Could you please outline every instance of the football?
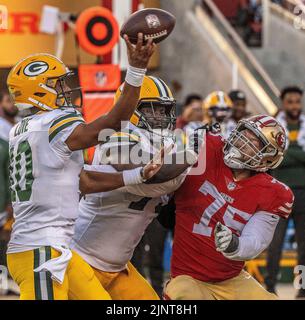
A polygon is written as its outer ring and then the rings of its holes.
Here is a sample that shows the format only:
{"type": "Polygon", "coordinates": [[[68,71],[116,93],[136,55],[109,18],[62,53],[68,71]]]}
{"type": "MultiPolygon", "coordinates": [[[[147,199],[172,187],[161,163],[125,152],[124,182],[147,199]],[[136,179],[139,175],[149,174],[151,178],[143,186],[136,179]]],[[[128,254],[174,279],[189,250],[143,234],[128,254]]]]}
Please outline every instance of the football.
{"type": "Polygon", "coordinates": [[[145,42],[151,38],[153,39],[154,43],[158,43],[162,41],[168,37],[171,33],[175,27],[176,19],[172,14],[164,10],[153,8],[148,8],[146,9],[140,10],[131,15],[122,27],[120,33],[121,37],[127,34],[131,43],[136,44],[137,38],[138,33],[143,33],[145,42]]]}

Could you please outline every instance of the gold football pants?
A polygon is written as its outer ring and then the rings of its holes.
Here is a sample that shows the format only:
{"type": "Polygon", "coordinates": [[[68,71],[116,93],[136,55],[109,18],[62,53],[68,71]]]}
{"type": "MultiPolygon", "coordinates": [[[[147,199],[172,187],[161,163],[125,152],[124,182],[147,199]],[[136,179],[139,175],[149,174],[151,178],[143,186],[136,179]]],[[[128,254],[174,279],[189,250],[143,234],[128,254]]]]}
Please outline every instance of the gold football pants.
{"type": "Polygon", "coordinates": [[[215,283],[199,281],[187,275],[180,275],[170,280],[165,289],[165,298],[173,300],[276,300],[277,296],[268,292],[249,274],[243,270],[238,276],[231,279],[215,283]]]}
{"type": "Polygon", "coordinates": [[[160,300],[157,294],[151,286],[141,275],[131,263],[129,262],[126,269],[120,272],[106,272],[93,268],[96,276],[99,280],[101,284],[109,294],[113,300],[160,300]]]}
{"type": "Polygon", "coordinates": [[[72,257],[68,265],[63,283],[60,284],[52,280],[50,272],[34,272],[33,270],[38,267],[41,263],[50,259],[58,257],[61,253],[48,246],[37,249],[16,253],[7,254],[7,260],[9,272],[14,280],[20,288],[20,299],[25,300],[77,300],[111,300],[109,295],[102,286],[100,282],[95,275],[93,270],[77,253],[72,251],[72,257]]]}

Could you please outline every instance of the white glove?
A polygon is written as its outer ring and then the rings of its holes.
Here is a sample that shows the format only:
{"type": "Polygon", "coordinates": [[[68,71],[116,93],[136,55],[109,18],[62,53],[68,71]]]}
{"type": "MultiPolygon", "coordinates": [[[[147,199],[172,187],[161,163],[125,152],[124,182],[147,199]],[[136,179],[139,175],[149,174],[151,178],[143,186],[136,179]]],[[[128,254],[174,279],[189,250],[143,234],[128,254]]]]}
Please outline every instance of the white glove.
{"type": "Polygon", "coordinates": [[[233,234],[231,230],[230,229],[219,222],[218,222],[214,230],[215,243],[216,249],[219,252],[226,252],[226,251],[231,243],[231,242],[233,238],[233,234]]]}

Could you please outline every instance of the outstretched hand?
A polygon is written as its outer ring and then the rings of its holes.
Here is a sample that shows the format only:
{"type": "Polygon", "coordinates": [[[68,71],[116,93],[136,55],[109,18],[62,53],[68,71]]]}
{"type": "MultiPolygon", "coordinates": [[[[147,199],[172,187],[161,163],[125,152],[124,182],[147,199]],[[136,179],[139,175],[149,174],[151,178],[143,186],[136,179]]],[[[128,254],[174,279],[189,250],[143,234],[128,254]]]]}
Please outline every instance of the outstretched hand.
{"type": "Polygon", "coordinates": [[[146,44],[144,44],[143,37],[143,33],[139,33],[138,36],[137,44],[133,45],[126,34],[124,35],[124,39],[127,46],[127,51],[129,64],[133,67],[144,69],[145,69],[149,66],[148,65],[150,58],[153,54],[156,47],[156,45],[151,38],[148,40],[146,44]]]}
{"type": "Polygon", "coordinates": [[[148,164],[144,166],[143,171],[143,178],[146,180],[150,179],[155,175],[156,175],[161,168],[164,162],[164,156],[165,152],[163,147],[153,158],[148,164]]]}
{"type": "Polygon", "coordinates": [[[143,169],[143,178],[146,180],[150,179],[157,174],[164,164],[164,160],[165,156],[169,154],[172,150],[174,146],[175,145],[169,145],[169,146],[161,148],[159,152],[155,154],[153,158],[143,169]]]}

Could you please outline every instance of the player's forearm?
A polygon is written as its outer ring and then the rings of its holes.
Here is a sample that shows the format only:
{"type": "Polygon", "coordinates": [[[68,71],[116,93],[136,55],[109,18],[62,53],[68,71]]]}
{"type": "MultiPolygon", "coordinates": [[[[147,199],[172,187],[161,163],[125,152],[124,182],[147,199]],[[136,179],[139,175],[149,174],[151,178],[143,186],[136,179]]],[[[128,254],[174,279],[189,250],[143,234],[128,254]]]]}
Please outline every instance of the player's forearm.
{"type": "Polygon", "coordinates": [[[86,166],[84,167],[90,170],[82,170],[80,177],[79,189],[82,195],[103,192],[111,191],[125,186],[129,186],[138,184],[142,183],[144,179],[143,175],[143,171],[142,167],[137,168],[130,170],[125,170],[121,172],[114,172],[112,173],[100,171],[103,169],[98,166],[86,166]],[[99,171],[93,171],[97,169],[99,171]]]}
{"type": "Polygon", "coordinates": [[[88,194],[111,191],[124,186],[123,173],[108,173],[87,171],[83,171],[80,176],[79,189],[82,195],[88,194]]]}
{"type": "MultiPolygon", "coordinates": [[[[250,260],[256,257],[267,248],[270,244],[272,240],[279,218],[279,217],[274,215],[270,213],[265,213],[256,213],[249,221],[246,225],[240,237],[235,236],[238,240],[237,244],[237,248],[232,252],[223,252],[224,256],[232,260],[245,261],[250,260]]],[[[231,251],[228,247],[229,251],[231,251]]]]}

